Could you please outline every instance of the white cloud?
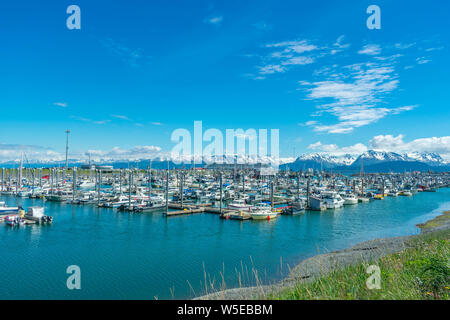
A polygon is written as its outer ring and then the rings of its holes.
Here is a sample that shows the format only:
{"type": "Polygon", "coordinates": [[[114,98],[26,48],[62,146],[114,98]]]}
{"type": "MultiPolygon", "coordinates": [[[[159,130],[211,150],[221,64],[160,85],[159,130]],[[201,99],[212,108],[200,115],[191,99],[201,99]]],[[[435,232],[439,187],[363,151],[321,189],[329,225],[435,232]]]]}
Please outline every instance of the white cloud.
{"type": "MultiPolygon", "coordinates": [[[[69,157],[72,161],[74,160],[83,162],[88,158],[89,153],[92,161],[98,161],[134,160],[139,159],[152,159],[157,157],[161,157],[165,155],[160,147],[151,145],[145,146],[136,146],[129,149],[124,149],[119,147],[115,147],[110,150],[97,150],[79,151],[69,150],[69,157]]],[[[20,161],[22,153],[24,154],[24,161],[29,162],[44,162],[65,161],[65,155],[64,151],[58,152],[50,148],[46,147],[31,145],[9,144],[4,144],[0,143],[0,162],[15,161],[20,161]]]]}
{"type": "Polygon", "coordinates": [[[65,107],[63,108],[67,107],[67,103],[65,102],[54,102],[53,105],[61,107],[65,107]]]}
{"type": "Polygon", "coordinates": [[[416,59],[417,64],[426,64],[432,61],[430,60],[432,59],[427,59],[426,57],[420,57],[416,59]]]}
{"type": "MultiPolygon", "coordinates": [[[[322,132],[346,134],[352,132],[355,128],[367,125],[377,121],[390,114],[398,114],[402,112],[411,110],[417,106],[405,106],[393,108],[382,106],[378,106],[382,101],[385,96],[395,90],[398,86],[399,81],[394,68],[390,63],[361,63],[345,66],[338,72],[332,73],[331,79],[311,83],[305,82],[299,82],[302,86],[307,88],[307,98],[311,100],[316,100],[320,102],[324,100],[329,102],[318,106],[317,116],[326,112],[338,117],[339,122],[335,124],[327,125],[316,122],[311,122],[307,125],[313,126],[315,131],[322,132]]],[[[325,74],[322,72],[317,76],[326,76],[330,74],[328,70],[325,74]]]]}
{"type": "Polygon", "coordinates": [[[124,149],[119,147],[115,147],[110,150],[88,150],[85,154],[86,157],[89,154],[92,160],[96,161],[131,160],[150,158],[153,158],[161,155],[161,148],[157,146],[136,146],[130,149],[124,149]]]}
{"type": "Polygon", "coordinates": [[[425,49],[426,52],[430,52],[444,49],[444,47],[442,46],[440,47],[434,47],[425,49]]]}
{"type": "Polygon", "coordinates": [[[0,162],[13,161],[21,161],[22,152],[24,155],[24,161],[39,160],[52,160],[54,159],[59,161],[64,159],[66,157],[50,148],[32,145],[8,144],[0,144],[0,162]]]}
{"type": "Polygon", "coordinates": [[[112,120],[100,120],[98,121],[93,121],[92,123],[100,125],[106,124],[110,122],[112,120]]]}
{"type": "MultiPolygon", "coordinates": [[[[271,50],[267,55],[261,57],[262,59],[262,64],[257,67],[260,75],[283,73],[287,71],[294,66],[299,66],[313,64],[320,58],[331,55],[335,55],[339,52],[343,51],[351,45],[342,42],[346,38],[342,35],[333,43],[329,45],[319,46],[306,39],[284,41],[266,44],[264,48],[271,50]]],[[[261,80],[265,77],[258,77],[253,76],[249,78],[261,80]]]]}
{"type": "Polygon", "coordinates": [[[379,135],[372,138],[369,142],[370,147],[376,150],[385,151],[400,152],[432,152],[439,153],[445,160],[450,160],[450,136],[421,138],[413,140],[409,142],[405,142],[403,134],[400,134],[396,136],[390,135],[379,135]]]}
{"type": "Polygon", "coordinates": [[[350,47],[350,44],[346,44],[342,43],[345,37],[344,35],[341,35],[336,41],[333,45],[333,49],[332,47],[330,54],[332,55],[336,55],[335,54],[340,52],[349,47],[350,47]]]}
{"type": "Polygon", "coordinates": [[[400,134],[396,136],[387,134],[374,136],[369,142],[367,147],[364,143],[358,143],[349,146],[341,147],[335,144],[324,144],[319,141],[308,146],[308,149],[316,151],[320,153],[326,153],[331,155],[340,156],[345,154],[358,155],[370,149],[377,151],[394,152],[398,153],[429,152],[440,154],[442,158],[448,161],[450,160],[450,136],[419,138],[408,142],[404,141],[404,135],[400,134]]]}
{"type": "Polygon", "coordinates": [[[310,57],[300,56],[298,57],[294,57],[290,58],[285,61],[282,62],[283,65],[303,65],[310,64],[314,62],[314,59],[310,57]]]}
{"type": "Polygon", "coordinates": [[[128,120],[128,121],[130,120],[127,116],[123,115],[111,114],[111,117],[118,118],[116,119],[128,120]]]}
{"type": "Polygon", "coordinates": [[[104,120],[94,120],[87,118],[72,115],[70,118],[73,119],[80,121],[86,122],[99,125],[103,125],[108,123],[112,121],[108,119],[104,120]]]}
{"type": "Polygon", "coordinates": [[[217,16],[212,16],[205,19],[204,22],[208,24],[216,25],[220,25],[221,24],[223,20],[223,16],[219,15],[215,15],[217,16]]]}
{"type": "Polygon", "coordinates": [[[395,46],[395,48],[403,50],[403,49],[407,49],[416,45],[416,43],[414,42],[412,43],[397,43],[393,46],[395,46]]]}
{"type": "Polygon", "coordinates": [[[309,149],[332,155],[339,156],[341,156],[347,154],[354,155],[358,155],[368,150],[368,149],[365,145],[361,143],[357,143],[353,145],[345,147],[339,147],[338,145],[334,144],[323,144],[319,141],[317,142],[309,145],[308,148],[309,149]]]}
{"type": "Polygon", "coordinates": [[[273,50],[264,57],[262,65],[257,66],[259,77],[251,75],[251,78],[258,80],[265,79],[261,75],[273,74],[286,72],[290,67],[311,64],[315,62],[315,56],[311,53],[320,49],[320,48],[306,40],[293,40],[267,44],[263,47],[268,49],[273,50]]]}
{"type": "Polygon", "coordinates": [[[401,135],[399,135],[395,137],[392,135],[379,135],[372,138],[369,143],[371,147],[372,148],[376,150],[387,151],[396,151],[400,148],[404,146],[406,144],[402,141],[404,136],[400,134],[401,135]]]}
{"type": "Polygon", "coordinates": [[[377,55],[381,53],[381,48],[379,45],[373,44],[369,44],[364,46],[363,47],[363,48],[358,51],[358,54],[373,55],[377,55]]]}
{"type": "Polygon", "coordinates": [[[285,72],[286,68],[280,65],[264,65],[266,66],[259,67],[259,73],[262,74],[269,74],[280,73],[285,72]]]}
{"type": "Polygon", "coordinates": [[[131,67],[140,67],[145,65],[149,63],[150,56],[144,54],[144,51],[140,48],[132,49],[123,44],[116,41],[110,38],[100,39],[100,44],[110,53],[114,56],[119,58],[131,67]]]}
{"type": "Polygon", "coordinates": [[[315,45],[309,43],[308,40],[295,40],[293,41],[285,41],[276,43],[268,44],[265,46],[268,48],[284,48],[283,54],[284,53],[285,54],[294,52],[297,53],[302,53],[312,51],[317,49],[319,48],[315,45]]]}

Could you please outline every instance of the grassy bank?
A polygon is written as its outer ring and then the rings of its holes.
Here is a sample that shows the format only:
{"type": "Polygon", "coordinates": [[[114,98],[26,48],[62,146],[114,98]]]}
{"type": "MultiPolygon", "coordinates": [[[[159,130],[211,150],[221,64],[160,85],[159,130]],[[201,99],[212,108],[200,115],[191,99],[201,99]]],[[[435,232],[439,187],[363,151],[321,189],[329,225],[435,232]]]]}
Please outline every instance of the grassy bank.
{"type": "Polygon", "coordinates": [[[450,211],[446,211],[441,215],[440,215],[433,219],[426,222],[427,223],[417,225],[422,231],[423,232],[431,231],[442,226],[447,225],[450,223],[450,211]]]}
{"type": "MultiPolygon", "coordinates": [[[[268,299],[367,299],[393,299],[397,300],[414,299],[441,299],[448,300],[450,292],[450,248],[449,244],[450,236],[450,229],[415,236],[408,241],[408,248],[396,254],[390,254],[376,261],[369,263],[362,263],[336,270],[309,283],[300,283],[267,296],[268,299]],[[370,264],[379,266],[381,273],[380,289],[368,290],[366,282],[370,275],[365,271],[370,264]]],[[[430,220],[428,227],[434,227],[450,219],[450,212],[447,212],[437,220],[430,220]]],[[[427,223],[421,227],[427,227],[427,223]]]]}

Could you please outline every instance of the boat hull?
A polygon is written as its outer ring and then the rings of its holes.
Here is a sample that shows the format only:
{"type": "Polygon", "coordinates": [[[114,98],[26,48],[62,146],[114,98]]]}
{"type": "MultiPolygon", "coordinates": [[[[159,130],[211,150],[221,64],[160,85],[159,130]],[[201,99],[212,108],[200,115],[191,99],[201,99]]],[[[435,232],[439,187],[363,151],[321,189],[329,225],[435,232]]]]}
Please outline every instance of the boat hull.
{"type": "Polygon", "coordinates": [[[267,214],[250,214],[253,220],[269,220],[277,218],[278,215],[275,213],[269,213],[267,214]]]}

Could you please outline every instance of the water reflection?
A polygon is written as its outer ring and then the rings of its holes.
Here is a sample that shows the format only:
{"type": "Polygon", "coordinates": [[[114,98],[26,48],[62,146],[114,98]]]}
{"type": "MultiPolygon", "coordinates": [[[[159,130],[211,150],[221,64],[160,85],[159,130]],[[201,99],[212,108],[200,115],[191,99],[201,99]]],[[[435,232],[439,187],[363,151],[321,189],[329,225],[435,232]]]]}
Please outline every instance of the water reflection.
{"type": "Polygon", "coordinates": [[[450,209],[450,189],[442,189],[435,193],[422,193],[409,198],[404,197],[390,198],[322,212],[308,211],[296,216],[282,216],[270,221],[246,221],[222,220],[215,214],[198,214],[166,218],[163,213],[148,213],[130,214],[112,209],[98,208],[94,205],[72,205],[25,198],[1,197],[9,206],[20,204],[25,208],[32,205],[45,207],[46,213],[55,216],[53,226],[38,225],[13,228],[0,224],[0,236],[4,249],[0,258],[0,268],[8,277],[0,277],[0,288],[11,288],[0,294],[0,298],[74,298],[64,286],[65,269],[68,264],[79,263],[84,271],[86,286],[82,292],[76,293],[76,298],[149,298],[170,298],[172,286],[175,298],[186,298],[193,294],[187,280],[196,292],[201,292],[204,281],[204,265],[210,277],[221,281],[221,273],[224,267],[227,286],[238,285],[237,273],[243,277],[251,278],[252,268],[257,268],[259,275],[268,281],[286,274],[288,265],[292,267],[301,259],[330,250],[338,250],[368,239],[416,233],[416,224],[432,218],[445,209],[450,209]],[[31,277],[32,270],[39,267],[39,278],[31,277]]]}

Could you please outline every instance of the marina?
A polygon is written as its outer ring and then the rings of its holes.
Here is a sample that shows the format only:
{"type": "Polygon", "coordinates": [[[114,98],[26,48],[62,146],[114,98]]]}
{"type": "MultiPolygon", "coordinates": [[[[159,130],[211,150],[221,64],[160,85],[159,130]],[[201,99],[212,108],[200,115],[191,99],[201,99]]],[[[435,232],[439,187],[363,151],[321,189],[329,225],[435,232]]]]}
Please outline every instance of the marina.
{"type": "Polygon", "coordinates": [[[0,267],[11,276],[1,278],[0,285],[4,288],[15,286],[15,290],[7,291],[1,298],[42,298],[93,299],[101,297],[115,299],[193,298],[205,292],[204,274],[220,289],[224,281],[228,287],[253,284],[257,281],[268,283],[285,277],[290,267],[300,260],[323,251],[342,249],[358,242],[379,237],[416,234],[416,225],[450,207],[449,173],[364,174],[348,176],[323,171],[309,171],[304,172],[282,171],[272,176],[264,176],[254,169],[229,170],[187,169],[165,170],[139,169],[25,168],[2,170],[1,197],[0,202],[3,224],[0,228],[6,249],[0,267]],[[85,289],[73,293],[65,289],[65,267],[78,263],[84,272],[85,289]],[[21,215],[27,223],[9,223],[4,217],[21,215]],[[51,221],[37,225],[44,214],[52,215],[51,221]],[[25,263],[31,256],[36,257],[31,264],[25,263]],[[39,270],[40,277],[22,276],[35,274],[39,270]],[[259,275],[258,281],[253,275],[256,269],[259,275]]]}

